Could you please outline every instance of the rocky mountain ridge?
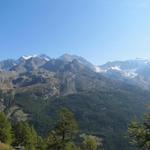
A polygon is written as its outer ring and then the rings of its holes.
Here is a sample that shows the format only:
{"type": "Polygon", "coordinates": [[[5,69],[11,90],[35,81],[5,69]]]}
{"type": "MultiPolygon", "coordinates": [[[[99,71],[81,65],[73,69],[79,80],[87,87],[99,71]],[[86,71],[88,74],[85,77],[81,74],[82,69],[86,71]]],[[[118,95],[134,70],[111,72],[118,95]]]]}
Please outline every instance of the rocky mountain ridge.
{"type": "Polygon", "coordinates": [[[126,83],[138,86],[146,90],[150,90],[150,59],[141,59],[137,58],[139,59],[123,61],[119,61],[109,62],[105,64],[98,67],[99,69],[99,73],[103,74],[104,76],[109,78],[112,79],[118,80],[123,82],[126,83]]]}
{"type": "MultiPolygon", "coordinates": [[[[86,70],[92,71],[101,75],[106,78],[115,80],[123,82],[129,84],[141,87],[142,88],[148,90],[150,89],[150,60],[148,59],[139,59],[139,58],[134,60],[120,61],[109,62],[103,65],[97,66],[94,65],[85,59],[79,56],[66,54],[63,55],[58,58],[54,59],[49,57],[49,56],[43,54],[41,55],[23,56],[16,60],[10,59],[2,61],[0,61],[0,66],[1,74],[2,78],[0,78],[0,82],[2,80],[3,82],[3,74],[10,74],[12,78],[13,74],[19,75],[24,73],[28,73],[33,71],[40,72],[58,72],[69,69],[68,67],[72,65],[72,69],[78,68],[79,69],[80,68],[81,70],[86,68],[86,70]],[[76,67],[73,66],[76,65],[76,67]]],[[[6,75],[6,79],[8,79],[7,75],[6,75]]]]}

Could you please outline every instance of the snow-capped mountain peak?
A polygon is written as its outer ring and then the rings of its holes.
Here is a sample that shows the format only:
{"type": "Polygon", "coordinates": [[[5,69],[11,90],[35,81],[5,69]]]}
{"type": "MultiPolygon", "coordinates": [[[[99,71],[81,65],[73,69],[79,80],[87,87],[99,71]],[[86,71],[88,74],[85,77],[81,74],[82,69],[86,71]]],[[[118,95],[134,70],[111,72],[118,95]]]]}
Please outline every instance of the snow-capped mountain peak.
{"type": "Polygon", "coordinates": [[[99,66],[96,68],[96,72],[98,72],[103,75],[109,78],[122,81],[131,84],[137,85],[141,87],[145,87],[143,88],[148,89],[150,88],[150,60],[149,58],[145,59],[141,58],[137,58],[133,60],[119,61],[109,62],[103,65],[99,66]]]}
{"type": "Polygon", "coordinates": [[[44,59],[46,61],[50,61],[52,59],[50,57],[44,54],[39,55],[37,57],[44,59]]]}
{"type": "Polygon", "coordinates": [[[35,54],[33,55],[25,55],[21,57],[21,59],[26,60],[28,60],[32,58],[38,58],[42,59],[46,61],[50,61],[50,57],[44,54],[39,55],[35,54]]]}
{"type": "Polygon", "coordinates": [[[37,55],[35,54],[33,55],[27,55],[29,56],[25,55],[21,57],[25,60],[26,60],[37,57],[37,55]]]}

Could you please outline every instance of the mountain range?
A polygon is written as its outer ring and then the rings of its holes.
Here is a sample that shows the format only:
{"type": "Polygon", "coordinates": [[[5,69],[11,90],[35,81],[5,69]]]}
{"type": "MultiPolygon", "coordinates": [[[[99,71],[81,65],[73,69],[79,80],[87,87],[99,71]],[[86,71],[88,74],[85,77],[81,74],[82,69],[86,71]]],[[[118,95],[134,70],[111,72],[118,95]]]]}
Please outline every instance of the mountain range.
{"type": "Polygon", "coordinates": [[[97,66],[94,65],[85,59],[79,56],[73,55],[65,54],[56,59],[53,59],[46,55],[43,54],[41,55],[23,56],[16,60],[10,59],[5,60],[0,62],[0,68],[1,72],[6,72],[8,71],[19,74],[21,73],[30,72],[34,70],[43,69],[52,69],[51,67],[56,70],[59,69],[61,62],[67,64],[68,64],[76,60],[78,64],[83,65],[82,66],[87,68],[94,72],[98,73],[101,75],[110,79],[117,80],[121,81],[125,83],[135,85],[145,89],[148,90],[150,89],[150,59],[142,59],[138,58],[134,60],[121,61],[117,61],[109,62],[105,64],[97,66]]]}
{"type": "Polygon", "coordinates": [[[137,59],[133,60],[109,62],[103,65],[96,66],[80,56],[65,54],[60,57],[55,59],[43,54],[41,55],[23,56],[16,60],[11,59],[5,60],[0,62],[0,111],[5,111],[10,119],[15,122],[17,121],[26,120],[30,121],[36,128],[40,134],[44,136],[52,125],[55,119],[56,113],[60,107],[67,107],[73,111],[83,132],[100,136],[103,140],[104,146],[106,150],[133,150],[134,148],[130,146],[125,136],[128,124],[132,118],[138,118],[146,111],[145,107],[150,101],[150,60],[146,59],[137,59]]]}

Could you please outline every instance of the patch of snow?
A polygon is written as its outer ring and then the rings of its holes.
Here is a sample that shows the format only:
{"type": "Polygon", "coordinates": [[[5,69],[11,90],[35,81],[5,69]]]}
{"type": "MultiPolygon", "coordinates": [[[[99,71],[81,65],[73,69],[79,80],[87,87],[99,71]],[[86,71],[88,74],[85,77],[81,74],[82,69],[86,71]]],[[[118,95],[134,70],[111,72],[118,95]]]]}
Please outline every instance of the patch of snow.
{"type": "Polygon", "coordinates": [[[50,57],[44,54],[40,54],[42,55],[38,55],[38,57],[45,60],[46,61],[50,61],[51,60],[50,57]]]}
{"type": "Polygon", "coordinates": [[[120,67],[116,66],[111,67],[110,69],[114,70],[121,71],[120,67]]]}
{"type": "Polygon", "coordinates": [[[25,55],[21,57],[26,60],[37,57],[37,55],[33,55],[27,56],[26,57],[25,55]]]}
{"type": "Polygon", "coordinates": [[[95,66],[95,72],[99,73],[104,72],[106,72],[106,70],[99,68],[101,67],[95,66]]]}
{"type": "Polygon", "coordinates": [[[123,71],[119,68],[121,67],[116,66],[110,67],[106,69],[96,66],[95,67],[95,72],[101,73],[105,73],[109,71],[110,70],[112,70],[123,71]]]}
{"type": "Polygon", "coordinates": [[[44,59],[46,61],[50,61],[50,58],[48,56],[44,55],[39,55],[33,54],[35,55],[31,55],[27,56],[25,55],[21,57],[25,60],[28,60],[32,58],[37,58],[35,57],[42,59],[44,59]]]}
{"type": "Polygon", "coordinates": [[[136,69],[131,69],[129,70],[124,70],[124,71],[123,75],[128,78],[132,78],[131,79],[136,77],[137,75],[138,77],[138,73],[136,73],[136,69]]]}
{"type": "Polygon", "coordinates": [[[47,61],[50,61],[50,58],[45,57],[43,58],[47,61]]]}
{"type": "Polygon", "coordinates": [[[145,64],[150,64],[150,58],[149,60],[145,60],[144,63],[145,64]]]}

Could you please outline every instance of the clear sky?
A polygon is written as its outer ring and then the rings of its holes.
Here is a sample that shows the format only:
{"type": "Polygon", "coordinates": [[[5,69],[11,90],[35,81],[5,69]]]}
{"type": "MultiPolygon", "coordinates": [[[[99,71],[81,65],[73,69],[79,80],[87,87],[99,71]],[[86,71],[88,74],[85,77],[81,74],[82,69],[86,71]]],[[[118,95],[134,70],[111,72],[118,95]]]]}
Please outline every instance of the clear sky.
{"type": "Polygon", "coordinates": [[[79,55],[84,57],[96,64],[101,64],[107,61],[130,59],[138,57],[150,57],[150,0],[0,0],[0,59],[11,58],[15,58],[25,54],[36,54],[45,53],[52,57],[57,57],[65,53],[69,53],[79,55]]]}

